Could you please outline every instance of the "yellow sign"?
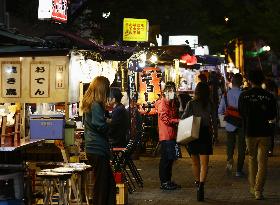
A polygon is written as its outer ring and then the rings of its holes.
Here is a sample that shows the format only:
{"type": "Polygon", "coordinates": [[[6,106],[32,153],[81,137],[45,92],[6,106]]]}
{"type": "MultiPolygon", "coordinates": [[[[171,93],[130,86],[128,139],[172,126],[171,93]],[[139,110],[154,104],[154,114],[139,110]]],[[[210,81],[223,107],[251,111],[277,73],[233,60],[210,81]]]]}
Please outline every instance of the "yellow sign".
{"type": "Polygon", "coordinates": [[[128,18],[124,18],[123,27],[123,40],[126,41],[148,41],[148,32],[149,24],[147,19],[140,19],[128,18]]]}

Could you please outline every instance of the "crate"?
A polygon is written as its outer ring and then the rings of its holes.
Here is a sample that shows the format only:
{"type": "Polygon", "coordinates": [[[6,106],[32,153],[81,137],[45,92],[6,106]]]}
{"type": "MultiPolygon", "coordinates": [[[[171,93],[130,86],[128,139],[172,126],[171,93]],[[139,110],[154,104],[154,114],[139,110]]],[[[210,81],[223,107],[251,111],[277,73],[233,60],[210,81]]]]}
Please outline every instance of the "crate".
{"type": "Polygon", "coordinates": [[[122,183],[120,184],[116,184],[116,204],[119,205],[123,205],[128,204],[128,196],[127,185],[122,183]]]}

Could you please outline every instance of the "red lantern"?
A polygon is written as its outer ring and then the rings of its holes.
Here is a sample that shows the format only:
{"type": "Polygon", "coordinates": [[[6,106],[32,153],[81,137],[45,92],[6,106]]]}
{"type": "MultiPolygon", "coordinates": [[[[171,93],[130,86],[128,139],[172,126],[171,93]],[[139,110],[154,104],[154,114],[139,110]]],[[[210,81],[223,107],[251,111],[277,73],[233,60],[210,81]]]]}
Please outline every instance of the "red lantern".
{"type": "Polygon", "coordinates": [[[140,84],[139,91],[139,97],[138,102],[140,105],[140,113],[149,115],[156,114],[156,109],[155,111],[154,105],[155,101],[159,98],[161,90],[160,89],[161,78],[162,74],[159,68],[149,67],[148,68],[144,68],[142,73],[140,74],[139,83],[140,84]]]}
{"type": "Polygon", "coordinates": [[[188,54],[185,54],[181,56],[181,60],[182,60],[188,65],[193,65],[197,63],[197,59],[195,55],[192,56],[188,54]]]}

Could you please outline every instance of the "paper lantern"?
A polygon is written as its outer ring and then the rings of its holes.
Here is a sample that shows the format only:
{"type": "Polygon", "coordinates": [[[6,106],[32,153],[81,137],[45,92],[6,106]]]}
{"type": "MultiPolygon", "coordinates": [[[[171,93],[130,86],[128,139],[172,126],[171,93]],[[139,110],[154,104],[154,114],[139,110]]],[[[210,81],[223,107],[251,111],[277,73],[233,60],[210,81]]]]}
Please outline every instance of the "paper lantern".
{"type": "Polygon", "coordinates": [[[147,67],[149,68],[144,68],[142,73],[140,75],[139,80],[140,84],[139,89],[139,97],[138,102],[140,105],[140,113],[149,115],[156,114],[156,109],[155,111],[154,105],[155,101],[159,98],[161,92],[160,87],[162,74],[160,69],[159,68],[151,67],[147,67]]]}

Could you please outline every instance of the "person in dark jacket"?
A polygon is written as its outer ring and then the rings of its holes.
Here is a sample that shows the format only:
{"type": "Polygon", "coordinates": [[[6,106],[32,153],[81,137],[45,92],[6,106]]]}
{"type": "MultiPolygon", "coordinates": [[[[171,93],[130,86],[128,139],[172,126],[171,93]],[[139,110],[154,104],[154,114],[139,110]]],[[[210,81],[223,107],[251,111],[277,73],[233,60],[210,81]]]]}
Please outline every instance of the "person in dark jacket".
{"type": "Polygon", "coordinates": [[[192,168],[195,179],[195,183],[197,187],[197,201],[204,201],[204,184],[206,180],[208,169],[209,159],[209,155],[213,155],[213,145],[212,147],[213,140],[215,140],[217,136],[217,127],[216,110],[214,106],[210,100],[210,91],[209,86],[205,83],[199,82],[195,89],[195,95],[193,100],[189,101],[183,114],[181,119],[184,119],[193,115],[194,116],[201,117],[201,121],[199,134],[199,138],[188,143],[187,148],[192,160],[192,168]]]}
{"type": "Polygon", "coordinates": [[[111,88],[110,93],[110,104],[113,108],[112,113],[112,120],[109,127],[109,140],[112,147],[126,147],[127,143],[128,130],[129,126],[129,117],[128,112],[125,107],[121,102],[121,100],[123,96],[120,89],[118,88],[111,88]]]}
{"type": "Polygon", "coordinates": [[[116,204],[116,186],[112,170],[110,164],[110,149],[108,137],[108,131],[109,127],[107,121],[105,117],[105,105],[106,105],[109,93],[109,87],[110,83],[108,79],[102,76],[98,76],[91,82],[83,98],[81,108],[85,114],[85,143],[86,155],[89,163],[93,168],[95,180],[93,192],[93,205],[112,205],[116,204]]]}
{"type": "Polygon", "coordinates": [[[261,70],[251,70],[248,74],[248,79],[253,87],[246,91],[242,92],[239,98],[238,104],[238,108],[243,120],[243,128],[245,132],[246,142],[248,149],[249,161],[248,159],[249,171],[249,177],[250,193],[254,195],[255,199],[259,200],[263,199],[263,190],[267,173],[267,169],[268,155],[270,140],[270,128],[269,121],[276,118],[276,101],[273,95],[267,91],[261,88],[261,86],[264,80],[264,76],[261,70]]]}

